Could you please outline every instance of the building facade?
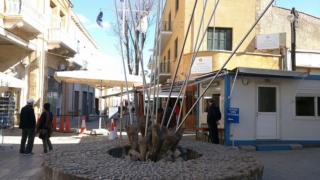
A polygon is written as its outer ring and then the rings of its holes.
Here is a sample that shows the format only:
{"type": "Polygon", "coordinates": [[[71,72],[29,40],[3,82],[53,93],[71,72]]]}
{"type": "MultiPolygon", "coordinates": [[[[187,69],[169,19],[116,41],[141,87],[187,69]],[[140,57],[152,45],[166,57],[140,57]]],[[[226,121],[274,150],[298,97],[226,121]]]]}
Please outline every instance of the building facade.
{"type": "MultiPolygon", "coordinates": [[[[154,62],[156,69],[154,79],[163,85],[171,83],[174,78],[173,76],[177,66],[176,86],[186,78],[186,74],[190,73],[190,80],[201,79],[207,74],[219,70],[248,31],[264,10],[270,1],[262,0],[240,0],[220,1],[215,14],[210,23],[209,21],[217,1],[212,0],[205,1],[198,1],[193,18],[192,17],[189,33],[188,31],[190,19],[195,1],[187,0],[174,0],[165,2],[158,27],[159,32],[156,37],[159,41],[155,45],[159,54],[149,65],[149,69],[154,62]],[[192,67],[190,62],[196,54],[192,67]],[[181,53],[181,61],[178,67],[177,67],[180,56],[181,53]],[[203,17],[201,12],[205,12],[203,17]],[[204,36],[202,32],[206,32],[204,36]]],[[[269,69],[282,70],[291,70],[291,29],[290,22],[286,19],[291,10],[272,5],[244,41],[229,62],[224,68],[230,70],[240,67],[245,67],[269,69]],[[277,34],[278,47],[274,48],[258,49],[257,35],[270,35],[277,34]]],[[[298,49],[308,50],[307,52],[313,55],[315,62],[320,46],[315,42],[319,41],[319,29],[320,19],[304,13],[300,13],[299,20],[299,27],[296,31],[296,44],[298,49]]],[[[201,100],[186,119],[184,126],[186,129],[192,131],[194,126],[206,123],[206,116],[207,98],[213,98],[220,107],[223,113],[225,109],[224,81],[217,79],[208,89],[201,100]]],[[[185,101],[183,105],[183,115],[188,112],[196,100],[203,92],[209,80],[196,83],[187,83],[190,85],[186,88],[185,101]]],[[[305,60],[300,58],[296,60],[297,71],[307,71],[311,74],[319,74],[319,68],[317,63],[309,63],[305,66],[305,60]]],[[[222,120],[222,129],[225,124],[225,118],[223,115],[222,120]]]]}
{"type": "MultiPolygon", "coordinates": [[[[86,64],[92,55],[96,53],[98,46],[81,23],[73,11],[73,4],[68,0],[32,0],[28,1],[10,0],[0,0],[0,29],[1,33],[0,38],[0,62],[1,66],[0,72],[10,75],[25,82],[27,86],[23,88],[12,89],[16,95],[16,118],[20,110],[26,103],[27,98],[33,98],[35,101],[35,113],[41,113],[43,104],[47,102],[51,103],[51,111],[55,114],[69,114],[82,109],[87,109],[83,112],[88,113],[92,112],[94,102],[94,89],[85,85],[74,85],[63,83],[59,83],[54,80],[53,76],[56,71],[75,70],[82,70],[86,69],[86,64]],[[93,101],[89,101],[91,97],[93,101]],[[74,106],[78,103],[78,107],[74,106]]],[[[20,119],[16,119],[17,124],[20,119]]]]}

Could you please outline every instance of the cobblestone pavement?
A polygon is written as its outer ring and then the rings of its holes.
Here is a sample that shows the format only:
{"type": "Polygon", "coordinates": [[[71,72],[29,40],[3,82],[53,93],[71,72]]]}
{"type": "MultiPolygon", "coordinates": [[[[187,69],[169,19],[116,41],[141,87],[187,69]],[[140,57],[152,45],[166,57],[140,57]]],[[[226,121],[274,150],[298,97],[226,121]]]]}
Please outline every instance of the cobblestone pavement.
{"type": "Polygon", "coordinates": [[[174,159],[173,152],[168,153],[165,149],[163,156],[170,161],[161,160],[155,163],[152,161],[133,161],[125,160],[121,158],[124,154],[125,148],[130,143],[126,140],[105,140],[103,141],[98,141],[85,144],[79,144],[64,147],[50,153],[44,160],[43,167],[45,175],[52,175],[57,178],[66,179],[82,178],[95,179],[147,179],[157,180],[162,179],[190,180],[199,179],[204,179],[208,180],[215,179],[221,179],[235,180],[243,176],[249,179],[252,177],[256,179],[262,176],[263,167],[259,162],[246,152],[237,150],[233,148],[224,146],[197,141],[183,140],[179,143],[181,147],[178,155],[174,159]],[[172,162],[173,158],[176,162],[172,162]]]}
{"type": "MultiPolygon", "coordinates": [[[[302,150],[282,151],[266,151],[252,152],[252,155],[258,158],[264,166],[264,171],[263,180],[305,180],[303,179],[312,180],[316,180],[320,179],[320,148],[306,148],[302,150]]],[[[0,180],[14,180],[18,179],[31,180],[38,180],[42,179],[41,165],[43,160],[44,159],[38,155],[42,152],[42,143],[39,138],[35,138],[34,155],[23,156],[19,156],[19,147],[21,136],[21,130],[17,128],[13,130],[5,130],[5,134],[4,143],[8,143],[13,144],[13,148],[7,147],[3,150],[0,150],[0,180]]],[[[54,148],[63,147],[69,144],[75,144],[95,141],[107,138],[106,136],[79,136],[74,133],[58,133],[56,131],[51,139],[54,148]]],[[[98,122],[96,119],[95,121],[87,122],[87,131],[91,128],[98,128],[98,122]]],[[[185,134],[184,139],[194,140],[194,134],[185,134]]]]}
{"type": "Polygon", "coordinates": [[[252,152],[253,156],[258,158],[264,166],[263,180],[320,180],[320,148],[306,148],[302,150],[280,151],[258,151],[252,152]]]}

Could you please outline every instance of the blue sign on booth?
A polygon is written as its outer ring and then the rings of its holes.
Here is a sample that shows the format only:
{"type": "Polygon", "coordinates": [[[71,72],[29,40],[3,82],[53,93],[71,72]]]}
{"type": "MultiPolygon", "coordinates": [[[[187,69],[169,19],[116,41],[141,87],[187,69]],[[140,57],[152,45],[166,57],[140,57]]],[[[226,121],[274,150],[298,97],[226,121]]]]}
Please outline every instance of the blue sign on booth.
{"type": "Polygon", "coordinates": [[[227,122],[230,123],[239,123],[239,108],[228,108],[227,113],[227,122]]]}

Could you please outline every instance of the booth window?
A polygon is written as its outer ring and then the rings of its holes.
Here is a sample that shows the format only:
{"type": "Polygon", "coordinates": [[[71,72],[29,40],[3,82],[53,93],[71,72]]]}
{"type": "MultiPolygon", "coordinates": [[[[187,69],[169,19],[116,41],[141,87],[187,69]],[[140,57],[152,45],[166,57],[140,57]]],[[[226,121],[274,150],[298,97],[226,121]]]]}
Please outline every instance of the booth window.
{"type": "Polygon", "coordinates": [[[210,98],[212,98],[215,104],[219,106],[220,108],[220,94],[213,94],[211,95],[204,95],[204,97],[202,101],[203,112],[208,112],[208,102],[210,98]]]}
{"type": "MultiPolygon", "coordinates": [[[[315,116],[315,97],[296,97],[296,116],[315,116]]],[[[317,98],[318,102],[317,104],[318,108],[318,117],[319,115],[319,97],[317,98]]]]}

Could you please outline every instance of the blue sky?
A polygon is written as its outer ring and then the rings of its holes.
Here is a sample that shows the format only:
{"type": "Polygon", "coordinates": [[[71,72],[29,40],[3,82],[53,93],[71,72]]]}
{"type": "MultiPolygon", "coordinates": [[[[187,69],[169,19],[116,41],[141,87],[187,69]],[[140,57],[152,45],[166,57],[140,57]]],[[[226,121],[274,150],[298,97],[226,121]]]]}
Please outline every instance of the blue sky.
{"type": "Polygon", "coordinates": [[[318,0],[276,0],[276,6],[279,6],[284,7],[290,9],[292,9],[292,7],[295,7],[296,10],[302,12],[315,16],[320,18],[320,1],[318,0]]]}
{"type": "MultiPolygon", "coordinates": [[[[71,0],[74,6],[73,10],[94,39],[99,47],[99,51],[110,56],[115,57],[113,58],[122,62],[121,56],[114,46],[114,44],[119,43],[119,39],[116,37],[110,36],[110,22],[115,22],[114,12],[109,9],[114,9],[114,0],[71,0]],[[96,18],[99,12],[100,12],[100,8],[108,8],[106,9],[102,9],[103,13],[104,28],[99,27],[96,22],[96,18]]],[[[303,12],[320,18],[320,0],[277,0],[276,5],[290,9],[293,7],[295,7],[297,11],[303,12]]],[[[149,31],[149,36],[144,49],[144,64],[146,65],[148,61],[151,54],[148,49],[152,49],[154,38],[154,26],[151,26],[148,31],[149,31]]],[[[116,1],[120,3],[120,0],[116,1]]]]}
{"type": "MultiPolygon", "coordinates": [[[[120,43],[118,37],[111,36],[110,22],[116,22],[116,18],[112,9],[115,9],[114,0],[71,0],[74,6],[73,10],[77,15],[80,20],[85,27],[98,45],[99,47],[99,51],[103,53],[113,57],[118,60],[122,63],[121,55],[114,45],[120,43]],[[96,20],[101,8],[103,12],[103,28],[97,25],[96,20]]],[[[144,52],[144,59],[145,69],[149,59],[149,58],[152,53],[148,50],[152,48],[154,40],[154,34],[155,30],[154,26],[148,29],[149,35],[145,45],[144,52]]],[[[117,0],[118,3],[121,0],[117,0]]]]}

